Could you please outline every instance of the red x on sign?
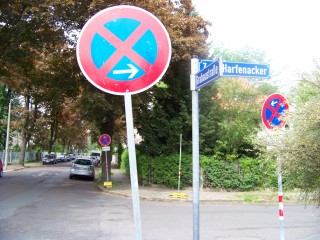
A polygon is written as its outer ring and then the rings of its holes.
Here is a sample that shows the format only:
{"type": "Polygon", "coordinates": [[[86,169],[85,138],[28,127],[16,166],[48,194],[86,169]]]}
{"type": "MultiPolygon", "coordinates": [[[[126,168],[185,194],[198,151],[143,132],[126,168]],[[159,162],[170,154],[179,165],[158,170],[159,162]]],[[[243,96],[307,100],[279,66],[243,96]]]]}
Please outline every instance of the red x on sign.
{"type": "Polygon", "coordinates": [[[80,68],[88,80],[96,87],[106,92],[119,95],[130,94],[141,92],[149,88],[159,81],[164,74],[169,64],[171,56],[171,44],[169,36],[163,24],[153,15],[143,9],[132,6],[127,6],[123,5],[109,8],[101,11],[92,17],[85,25],[81,31],[77,46],[77,57],[80,68]]]}
{"type": "Polygon", "coordinates": [[[289,105],[287,100],[283,95],[276,93],[275,94],[271,94],[265,101],[262,108],[262,121],[267,128],[272,130],[276,130],[281,128],[285,125],[287,116],[288,116],[289,110],[289,105]]]}

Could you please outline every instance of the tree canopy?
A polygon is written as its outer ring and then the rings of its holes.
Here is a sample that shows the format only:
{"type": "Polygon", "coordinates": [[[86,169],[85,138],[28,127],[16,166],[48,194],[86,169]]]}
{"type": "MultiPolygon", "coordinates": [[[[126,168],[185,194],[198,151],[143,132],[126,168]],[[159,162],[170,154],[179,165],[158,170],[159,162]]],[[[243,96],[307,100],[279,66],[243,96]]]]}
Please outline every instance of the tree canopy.
{"type": "Polygon", "coordinates": [[[319,151],[320,147],[319,142],[320,133],[319,129],[320,123],[320,111],[318,107],[320,103],[320,68],[318,64],[315,70],[309,74],[302,74],[300,82],[293,92],[289,95],[290,113],[288,120],[288,124],[286,129],[282,131],[276,144],[276,154],[282,158],[283,164],[283,170],[286,177],[287,185],[297,187],[301,189],[305,195],[305,198],[310,201],[316,201],[319,207],[320,205],[320,164],[319,151]]]}

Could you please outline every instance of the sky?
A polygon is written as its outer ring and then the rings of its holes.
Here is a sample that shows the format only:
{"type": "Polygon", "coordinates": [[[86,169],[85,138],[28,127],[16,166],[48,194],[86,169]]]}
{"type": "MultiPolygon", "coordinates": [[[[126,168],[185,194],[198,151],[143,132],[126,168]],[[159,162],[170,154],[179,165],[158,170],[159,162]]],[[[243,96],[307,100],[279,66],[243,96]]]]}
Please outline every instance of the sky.
{"type": "Polygon", "coordinates": [[[213,41],[213,46],[217,46],[222,44],[225,48],[232,50],[237,50],[246,46],[266,52],[266,60],[270,60],[270,69],[272,78],[276,78],[284,84],[292,83],[300,79],[296,73],[309,72],[315,67],[314,60],[320,59],[320,17],[318,4],[318,0],[268,0],[266,1],[256,0],[192,0],[199,14],[206,20],[212,22],[212,27],[209,28],[210,34],[209,41],[213,41]]]}

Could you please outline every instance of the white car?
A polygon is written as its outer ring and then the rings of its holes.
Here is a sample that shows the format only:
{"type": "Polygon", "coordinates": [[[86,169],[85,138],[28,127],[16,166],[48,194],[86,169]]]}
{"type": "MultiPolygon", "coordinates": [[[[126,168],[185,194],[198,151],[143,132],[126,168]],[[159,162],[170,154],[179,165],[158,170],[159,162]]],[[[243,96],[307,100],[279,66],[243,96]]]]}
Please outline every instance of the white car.
{"type": "Polygon", "coordinates": [[[73,163],[70,169],[70,179],[74,178],[75,177],[83,177],[90,178],[93,182],[95,178],[95,168],[91,159],[85,158],[77,158],[73,163]]]}

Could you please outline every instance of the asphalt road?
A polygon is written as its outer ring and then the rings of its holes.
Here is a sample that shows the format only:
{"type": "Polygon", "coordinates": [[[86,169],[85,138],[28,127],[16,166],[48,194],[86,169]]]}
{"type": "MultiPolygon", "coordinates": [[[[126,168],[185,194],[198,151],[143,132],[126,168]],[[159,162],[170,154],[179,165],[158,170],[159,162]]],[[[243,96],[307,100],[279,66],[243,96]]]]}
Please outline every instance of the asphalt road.
{"type": "MultiPolygon", "coordinates": [[[[74,240],[126,240],[135,239],[134,223],[131,199],[120,198],[100,192],[91,181],[82,179],[69,179],[68,172],[70,163],[59,163],[59,165],[34,167],[7,173],[0,180],[0,240],[74,240]]],[[[277,205],[240,205],[201,203],[200,208],[200,240],[271,240],[280,239],[280,235],[277,205]]],[[[176,239],[193,240],[192,203],[184,202],[161,202],[141,201],[141,218],[143,239],[150,240],[166,240],[176,239]]],[[[285,205],[285,238],[291,240],[320,240],[320,212],[310,206],[294,205],[285,205]]]]}

